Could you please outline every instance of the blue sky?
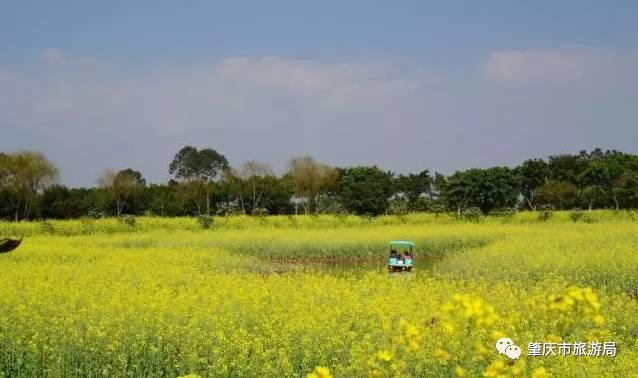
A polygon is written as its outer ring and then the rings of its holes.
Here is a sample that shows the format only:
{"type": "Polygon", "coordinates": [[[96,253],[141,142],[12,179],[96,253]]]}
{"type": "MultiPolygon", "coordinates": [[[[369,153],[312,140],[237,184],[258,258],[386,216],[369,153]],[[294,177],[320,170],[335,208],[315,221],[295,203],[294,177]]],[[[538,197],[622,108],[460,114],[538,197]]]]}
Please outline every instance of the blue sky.
{"type": "Polygon", "coordinates": [[[446,172],[476,166],[517,163],[525,158],[600,146],[638,153],[637,67],[638,59],[638,4],[634,1],[324,1],[320,2],[276,1],[263,2],[163,1],[15,1],[2,3],[0,16],[0,126],[3,130],[0,150],[34,149],[44,151],[61,169],[63,182],[72,185],[92,185],[102,169],[138,168],[152,181],[165,181],[170,157],[185,143],[216,148],[237,165],[248,160],[263,160],[281,170],[293,154],[308,153],[334,165],[375,164],[394,170],[437,170],[446,172]]]}
{"type": "Polygon", "coordinates": [[[593,45],[609,47],[632,47],[638,42],[638,5],[633,1],[564,0],[560,1],[396,1],[329,1],[315,2],[293,1],[228,1],[190,1],[177,3],[173,1],[26,1],[4,2],[0,18],[0,43],[11,48],[0,51],[3,60],[28,59],[40,48],[58,48],[93,56],[130,59],[143,62],[149,59],[186,59],[246,55],[273,55],[300,58],[326,57],[339,59],[343,56],[394,54],[408,58],[442,54],[471,59],[491,49],[552,48],[574,45],[593,45]]]}

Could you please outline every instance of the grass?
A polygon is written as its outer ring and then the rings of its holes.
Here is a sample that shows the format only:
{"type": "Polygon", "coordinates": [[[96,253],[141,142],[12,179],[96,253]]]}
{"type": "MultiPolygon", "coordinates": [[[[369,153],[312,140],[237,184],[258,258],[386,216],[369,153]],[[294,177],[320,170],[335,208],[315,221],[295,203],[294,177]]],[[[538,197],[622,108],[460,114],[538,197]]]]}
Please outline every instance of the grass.
{"type": "Polygon", "coordinates": [[[184,375],[254,377],[304,376],[313,371],[343,377],[376,376],[566,376],[632,376],[638,370],[638,225],[629,213],[594,212],[589,223],[572,223],[568,213],[557,213],[549,222],[540,222],[529,212],[510,219],[488,218],[479,223],[465,223],[448,216],[420,215],[369,219],[353,217],[237,217],[217,219],[212,230],[201,231],[193,219],[140,218],[133,228],[114,220],[51,222],[51,227],[36,223],[0,223],[0,235],[28,235],[18,250],[0,257],[0,377],[173,376],[184,375]],[[288,263],[300,258],[365,258],[385,255],[388,240],[405,238],[418,242],[418,258],[438,257],[432,269],[408,276],[389,276],[376,270],[359,272],[306,269],[288,263]],[[619,345],[617,357],[526,357],[528,341],[583,341],[614,341],[619,345]],[[512,338],[524,350],[522,358],[514,363],[495,353],[494,342],[503,335],[512,338]]]}

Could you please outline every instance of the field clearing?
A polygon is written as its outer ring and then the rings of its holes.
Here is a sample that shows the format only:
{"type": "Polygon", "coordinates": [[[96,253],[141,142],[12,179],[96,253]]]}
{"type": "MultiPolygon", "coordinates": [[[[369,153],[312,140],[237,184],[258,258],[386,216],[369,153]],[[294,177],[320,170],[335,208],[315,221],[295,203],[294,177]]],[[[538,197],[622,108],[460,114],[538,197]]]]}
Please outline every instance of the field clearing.
{"type": "Polygon", "coordinates": [[[462,222],[447,215],[420,214],[401,217],[240,217],[216,218],[212,230],[201,230],[193,219],[139,218],[133,228],[114,219],[20,223],[0,222],[0,235],[27,235],[21,248],[0,258],[0,377],[53,376],[170,376],[193,374],[204,376],[304,376],[323,365],[336,377],[383,376],[575,376],[635,377],[638,370],[638,219],[634,213],[595,211],[586,222],[572,222],[568,213],[558,213],[548,222],[539,222],[534,213],[521,213],[512,218],[488,218],[479,223],[462,222]],[[615,341],[619,348],[617,357],[527,356],[527,342],[571,341],[615,341]],[[432,268],[409,275],[389,275],[382,271],[388,239],[409,239],[417,242],[417,259],[436,258],[432,268]],[[380,267],[356,271],[323,270],[289,263],[301,258],[330,259],[376,259],[380,267]],[[495,352],[494,341],[503,336],[511,338],[524,350],[520,360],[514,363],[495,352]]]}

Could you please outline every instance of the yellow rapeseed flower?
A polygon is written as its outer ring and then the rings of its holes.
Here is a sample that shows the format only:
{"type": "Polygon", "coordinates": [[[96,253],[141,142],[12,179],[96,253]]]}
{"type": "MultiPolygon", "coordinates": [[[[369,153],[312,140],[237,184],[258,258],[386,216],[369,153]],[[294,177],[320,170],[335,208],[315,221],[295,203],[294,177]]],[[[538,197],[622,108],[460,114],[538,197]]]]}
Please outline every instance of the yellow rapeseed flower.
{"type": "Polygon", "coordinates": [[[448,352],[441,348],[436,348],[434,352],[434,357],[435,357],[442,361],[446,361],[450,358],[450,354],[448,352]]]}
{"type": "Polygon", "coordinates": [[[547,378],[550,376],[546,369],[544,367],[541,367],[534,369],[531,376],[533,378],[547,378]]]}
{"type": "Polygon", "coordinates": [[[486,369],[483,373],[483,377],[494,378],[504,376],[505,368],[505,363],[501,360],[496,360],[491,363],[486,369]]]}
{"type": "Polygon", "coordinates": [[[333,376],[329,369],[329,368],[322,366],[319,366],[315,367],[314,371],[308,374],[306,378],[333,378],[333,376]]]}
{"type": "Polygon", "coordinates": [[[382,350],[377,353],[377,356],[378,360],[386,362],[388,362],[392,360],[392,353],[386,350],[382,350]]]}

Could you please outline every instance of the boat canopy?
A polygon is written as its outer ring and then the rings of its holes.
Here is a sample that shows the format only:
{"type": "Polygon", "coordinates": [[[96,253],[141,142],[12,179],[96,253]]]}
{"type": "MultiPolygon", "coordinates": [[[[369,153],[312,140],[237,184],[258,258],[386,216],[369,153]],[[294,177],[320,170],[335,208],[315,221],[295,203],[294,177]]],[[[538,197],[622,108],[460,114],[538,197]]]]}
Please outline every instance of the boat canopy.
{"type": "Polygon", "coordinates": [[[412,241],[398,240],[394,240],[389,243],[391,246],[394,245],[413,248],[415,247],[415,243],[411,242],[412,241]]]}

